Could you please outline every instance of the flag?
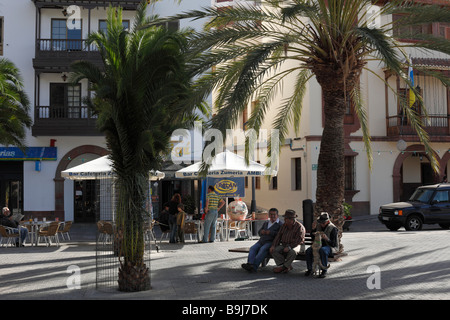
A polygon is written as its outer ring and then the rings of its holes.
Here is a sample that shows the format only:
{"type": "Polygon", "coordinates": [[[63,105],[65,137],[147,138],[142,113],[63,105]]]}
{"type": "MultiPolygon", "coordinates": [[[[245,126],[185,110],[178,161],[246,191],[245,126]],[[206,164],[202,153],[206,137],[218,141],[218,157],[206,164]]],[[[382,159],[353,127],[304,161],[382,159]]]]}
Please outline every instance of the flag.
{"type": "Polygon", "coordinates": [[[414,73],[412,65],[410,65],[408,69],[408,79],[411,83],[411,86],[409,90],[409,107],[412,107],[413,105],[416,101],[416,97],[412,89],[414,86],[414,73]]]}

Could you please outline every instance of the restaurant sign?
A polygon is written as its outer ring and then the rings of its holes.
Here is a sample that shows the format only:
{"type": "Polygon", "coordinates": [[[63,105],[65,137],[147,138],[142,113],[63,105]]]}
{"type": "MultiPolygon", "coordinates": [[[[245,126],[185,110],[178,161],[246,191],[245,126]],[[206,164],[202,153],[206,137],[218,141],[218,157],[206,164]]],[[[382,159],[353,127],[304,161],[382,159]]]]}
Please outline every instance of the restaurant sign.
{"type": "Polygon", "coordinates": [[[0,147],[0,161],[57,161],[57,147],[28,147],[23,149],[23,150],[17,147],[0,147]]]}

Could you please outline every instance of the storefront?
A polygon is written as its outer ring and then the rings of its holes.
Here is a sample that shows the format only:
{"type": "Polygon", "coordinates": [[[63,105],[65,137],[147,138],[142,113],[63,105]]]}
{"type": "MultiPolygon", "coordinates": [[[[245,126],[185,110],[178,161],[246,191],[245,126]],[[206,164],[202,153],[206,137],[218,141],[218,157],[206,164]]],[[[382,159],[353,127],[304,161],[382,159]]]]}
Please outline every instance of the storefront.
{"type": "Polygon", "coordinates": [[[29,147],[23,150],[16,147],[0,147],[0,207],[8,206],[12,213],[19,213],[23,214],[24,210],[24,161],[35,161],[35,166],[34,167],[36,171],[41,171],[41,161],[56,161],[57,157],[57,147],[29,147]]]}

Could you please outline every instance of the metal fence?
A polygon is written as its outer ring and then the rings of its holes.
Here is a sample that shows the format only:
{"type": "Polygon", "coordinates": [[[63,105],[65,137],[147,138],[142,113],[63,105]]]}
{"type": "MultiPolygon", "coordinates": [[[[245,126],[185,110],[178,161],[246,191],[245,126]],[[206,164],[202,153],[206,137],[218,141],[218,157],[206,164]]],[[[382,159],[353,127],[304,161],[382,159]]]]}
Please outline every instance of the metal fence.
{"type": "MultiPolygon", "coordinates": [[[[97,186],[96,206],[97,224],[96,257],[96,289],[102,291],[115,291],[119,290],[119,284],[118,286],[120,262],[124,258],[119,255],[120,238],[121,232],[116,225],[116,212],[118,195],[115,186],[115,180],[110,178],[101,178],[96,180],[97,186]]],[[[149,281],[148,285],[150,289],[150,260],[152,245],[155,250],[156,242],[153,235],[152,227],[151,204],[150,189],[147,203],[145,203],[148,214],[144,219],[142,234],[144,238],[144,245],[143,262],[148,269],[149,281]]]]}

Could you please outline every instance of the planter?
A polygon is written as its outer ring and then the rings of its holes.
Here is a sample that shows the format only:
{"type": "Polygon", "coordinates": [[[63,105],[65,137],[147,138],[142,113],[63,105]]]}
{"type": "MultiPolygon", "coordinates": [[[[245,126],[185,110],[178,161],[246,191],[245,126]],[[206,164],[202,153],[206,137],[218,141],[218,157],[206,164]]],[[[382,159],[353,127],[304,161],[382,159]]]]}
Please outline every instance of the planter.
{"type": "Polygon", "coordinates": [[[354,220],[348,219],[350,220],[345,220],[343,226],[343,230],[344,230],[348,231],[353,221],[354,220]]]}
{"type": "Polygon", "coordinates": [[[270,217],[268,217],[268,212],[256,212],[255,215],[255,220],[266,220],[270,217]]]}

